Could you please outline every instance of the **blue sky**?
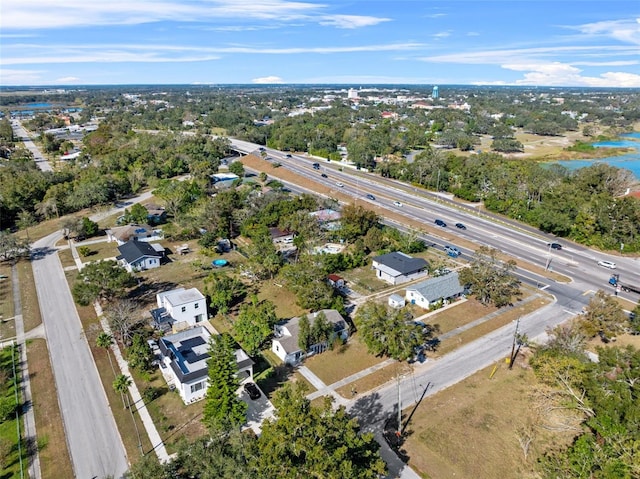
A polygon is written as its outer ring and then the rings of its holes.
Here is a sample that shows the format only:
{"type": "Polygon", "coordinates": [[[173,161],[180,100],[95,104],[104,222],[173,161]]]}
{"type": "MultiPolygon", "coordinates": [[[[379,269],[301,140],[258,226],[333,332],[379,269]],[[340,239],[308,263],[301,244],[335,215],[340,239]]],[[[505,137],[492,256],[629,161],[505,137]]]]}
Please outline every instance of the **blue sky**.
{"type": "Polygon", "coordinates": [[[257,0],[0,0],[0,85],[168,84],[275,83],[344,83],[358,85],[374,83],[524,85],[615,87],[640,87],[640,2],[629,0],[534,1],[510,0],[495,1],[365,0],[257,0]]]}

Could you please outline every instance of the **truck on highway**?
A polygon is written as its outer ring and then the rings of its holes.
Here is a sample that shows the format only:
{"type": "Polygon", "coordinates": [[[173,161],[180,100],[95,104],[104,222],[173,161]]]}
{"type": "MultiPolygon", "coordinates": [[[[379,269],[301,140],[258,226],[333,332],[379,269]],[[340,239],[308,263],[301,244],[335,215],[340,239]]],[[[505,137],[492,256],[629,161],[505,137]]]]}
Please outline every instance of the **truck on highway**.
{"type": "Polygon", "coordinates": [[[621,282],[619,279],[619,274],[613,274],[609,280],[609,284],[610,284],[617,288],[619,287],[622,291],[640,293],[640,285],[635,285],[628,283],[621,282]]]}

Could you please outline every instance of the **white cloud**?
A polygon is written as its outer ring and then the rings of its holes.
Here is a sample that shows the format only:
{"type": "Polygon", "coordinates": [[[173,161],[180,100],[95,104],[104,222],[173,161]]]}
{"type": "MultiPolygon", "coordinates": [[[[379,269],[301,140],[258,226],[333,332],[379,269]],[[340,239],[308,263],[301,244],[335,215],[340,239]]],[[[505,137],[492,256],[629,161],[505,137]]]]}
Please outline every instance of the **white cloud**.
{"type": "Polygon", "coordinates": [[[639,18],[611,21],[604,21],[585,24],[573,27],[568,27],[579,31],[584,34],[592,36],[602,36],[615,39],[622,42],[636,44],[640,45],[640,16],[639,18]]]}
{"type": "Polygon", "coordinates": [[[3,6],[3,11],[0,26],[3,30],[56,29],[76,27],[116,25],[131,25],[166,21],[189,22],[201,22],[205,20],[228,19],[275,21],[281,23],[294,21],[315,22],[340,28],[356,28],[374,25],[390,19],[370,16],[346,15],[322,15],[328,5],[301,1],[275,0],[253,0],[249,2],[234,0],[195,0],[188,2],[177,0],[137,0],[133,1],[121,0],[99,1],[75,0],[24,0],[7,2],[3,6]]]}
{"type": "Polygon", "coordinates": [[[38,70],[26,70],[8,69],[0,68],[0,84],[11,85],[19,85],[34,84],[41,81],[41,74],[45,72],[38,70]]]}
{"type": "Polygon", "coordinates": [[[65,84],[76,83],[80,81],[80,78],[72,76],[66,76],[68,77],[63,77],[56,79],[56,82],[59,83],[65,84]]]}
{"type": "Polygon", "coordinates": [[[390,21],[390,19],[377,17],[367,16],[345,15],[332,15],[328,16],[323,16],[319,23],[326,26],[332,26],[345,29],[352,29],[376,25],[380,23],[390,21]]]}
{"type": "Polygon", "coordinates": [[[451,31],[445,31],[437,33],[436,33],[432,35],[434,38],[445,38],[450,36],[451,35],[451,31]]]}
{"type": "Polygon", "coordinates": [[[466,33],[467,36],[480,36],[480,33],[479,32],[471,31],[466,33]]]}
{"type": "Polygon", "coordinates": [[[640,61],[632,60],[626,61],[623,60],[619,61],[604,61],[600,62],[594,61],[585,61],[571,62],[572,65],[587,66],[625,66],[636,65],[640,63],[640,61]]]}
{"type": "Polygon", "coordinates": [[[281,78],[277,76],[268,76],[266,77],[261,77],[252,79],[252,83],[257,84],[280,84],[284,83],[282,79],[283,78],[281,78]]]}
{"type": "Polygon", "coordinates": [[[447,14],[445,13],[437,13],[433,14],[429,14],[424,17],[428,18],[439,18],[447,16],[447,14]]]}
{"type": "Polygon", "coordinates": [[[515,71],[521,71],[526,72],[523,78],[514,82],[515,84],[520,85],[563,86],[611,87],[640,87],[640,75],[624,72],[607,72],[597,76],[584,76],[582,70],[572,65],[558,62],[551,63],[531,64],[508,64],[502,65],[503,68],[515,71]]]}

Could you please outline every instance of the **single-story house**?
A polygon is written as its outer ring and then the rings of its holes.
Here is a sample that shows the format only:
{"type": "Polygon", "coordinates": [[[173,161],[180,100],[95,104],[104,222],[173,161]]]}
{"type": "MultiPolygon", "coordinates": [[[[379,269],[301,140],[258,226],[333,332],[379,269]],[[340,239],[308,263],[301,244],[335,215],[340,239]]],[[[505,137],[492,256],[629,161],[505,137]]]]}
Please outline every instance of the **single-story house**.
{"type": "MultiPolygon", "coordinates": [[[[328,344],[324,342],[311,345],[308,351],[302,351],[298,344],[299,338],[299,325],[300,317],[294,317],[275,326],[274,337],[272,341],[272,350],[285,364],[294,365],[298,364],[307,356],[320,353],[324,351],[328,348],[328,344]]],[[[347,339],[349,335],[349,330],[348,325],[345,320],[338,311],[330,309],[324,309],[307,315],[312,328],[315,320],[319,314],[323,313],[327,320],[333,324],[334,329],[333,334],[343,340],[347,339]]]]}
{"type": "Polygon", "coordinates": [[[395,285],[410,281],[426,275],[428,272],[428,264],[423,258],[414,258],[401,252],[393,252],[380,256],[374,257],[372,261],[372,266],[376,273],[376,277],[390,284],[395,285]]]}
{"type": "Polygon", "coordinates": [[[334,274],[330,274],[327,276],[327,280],[330,285],[331,286],[335,288],[342,288],[344,287],[346,283],[344,279],[338,275],[334,274]]]}
{"type": "Polygon", "coordinates": [[[341,219],[341,212],[331,209],[323,209],[313,212],[309,213],[310,216],[314,218],[320,223],[324,223],[338,221],[341,219]]]}
{"type": "MultiPolygon", "coordinates": [[[[163,375],[167,381],[168,385],[176,388],[185,404],[192,403],[205,397],[208,386],[208,376],[209,342],[211,335],[206,328],[199,326],[160,338],[158,345],[159,355],[158,361],[163,375]]],[[[238,374],[241,381],[253,378],[253,361],[241,348],[235,351],[238,374]]]]}
{"type": "Polygon", "coordinates": [[[161,206],[154,204],[148,204],[144,205],[148,212],[147,217],[149,224],[158,224],[166,221],[167,214],[165,208],[161,206]]]}
{"type": "Polygon", "coordinates": [[[292,244],[294,236],[293,232],[284,231],[276,227],[270,227],[269,230],[269,234],[271,238],[273,243],[277,245],[279,244],[288,245],[292,244]]]}
{"type": "Polygon", "coordinates": [[[195,326],[199,323],[208,318],[206,299],[204,295],[196,288],[191,288],[187,290],[181,288],[172,290],[156,294],[157,304],[157,308],[150,311],[153,321],[154,327],[166,331],[173,328],[175,324],[175,329],[183,329],[195,326]]]}
{"type": "Polygon", "coordinates": [[[117,248],[120,254],[116,259],[126,270],[130,272],[150,269],[159,267],[166,251],[163,246],[157,243],[152,244],[135,240],[130,240],[117,248]]]}
{"type": "Polygon", "coordinates": [[[451,273],[426,280],[416,284],[406,289],[405,299],[412,304],[415,304],[427,310],[433,303],[440,301],[450,301],[463,295],[465,291],[464,287],[460,285],[458,272],[451,272],[451,273]]]}
{"type": "Polygon", "coordinates": [[[238,175],[228,172],[230,173],[218,173],[210,175],[211,180],[213,185],[218,189],[223,189],[231,187],[240,177],[238,175]]]}
{"type": "Polygon", "coordinates": [[[389,296],[388,301],[389,306],[393,307],[394,308],[401,308],[405,306],[406,304],[405,297],[404,299],[401,295],[395,294],[393,294],[389,296]]]}
{"type": "Polygon", "coordinates": [[[109,242],[116,241],[118,245],[122,245],[131,240],[135,240],[141,242],[157,241],[163,238],[162,230],[150,228],[150,227],[142,225],[128,225],[111,228],[106,230],[107,237],[109,242]]]}

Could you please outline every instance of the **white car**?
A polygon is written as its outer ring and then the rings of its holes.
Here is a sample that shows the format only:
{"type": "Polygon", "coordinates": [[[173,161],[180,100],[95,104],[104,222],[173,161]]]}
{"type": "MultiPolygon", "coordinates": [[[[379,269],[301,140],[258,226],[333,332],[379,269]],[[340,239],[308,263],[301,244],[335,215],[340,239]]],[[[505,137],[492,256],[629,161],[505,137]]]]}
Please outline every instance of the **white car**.
{"type": "Polygon", "coordinates": [[[340,182],[338,182],[337,181],[336,186],[341,188],[344,187],[344,184],[340,182]]]}
{"type": "Polygon", "coordinates": [[[610,261],[604,260],[600,260],[602,261],[598,261],[598,265],[601,266],[611,269],[616,269],[616,263],[610,261]]]}
{"type": "Polygon", "coordinates": [[[394,204],[397,207],[402,207],[403,205],[402,203],[398,201],[394,201],[393,205],[394,204]]]}

